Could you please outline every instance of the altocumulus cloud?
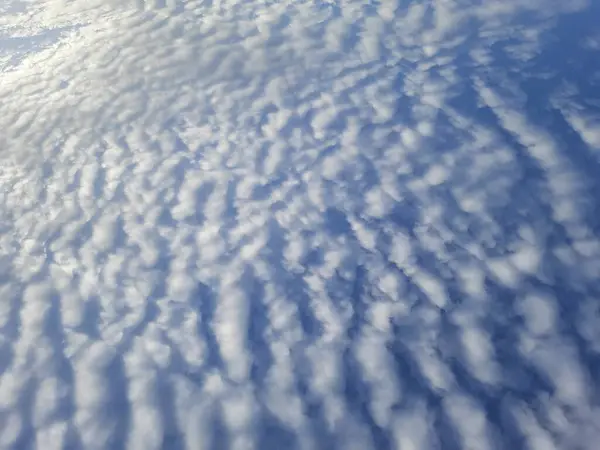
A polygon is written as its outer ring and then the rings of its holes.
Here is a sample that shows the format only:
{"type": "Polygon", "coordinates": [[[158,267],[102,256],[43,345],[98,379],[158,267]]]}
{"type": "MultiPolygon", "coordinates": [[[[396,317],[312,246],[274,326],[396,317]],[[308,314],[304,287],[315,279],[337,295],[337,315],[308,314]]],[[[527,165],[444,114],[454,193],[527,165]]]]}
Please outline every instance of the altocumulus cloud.
{"type": "Polygon", "coordinates": [[[0,8],[0,448],[87,449],[406,449],[593,448],[600,437],[599,390],[600,194],[599,61],[600,37],[592,19],[600,13],[592,2],[428,0],[335,1],[131,0],[126,1],[8,0],[0,8]]]}

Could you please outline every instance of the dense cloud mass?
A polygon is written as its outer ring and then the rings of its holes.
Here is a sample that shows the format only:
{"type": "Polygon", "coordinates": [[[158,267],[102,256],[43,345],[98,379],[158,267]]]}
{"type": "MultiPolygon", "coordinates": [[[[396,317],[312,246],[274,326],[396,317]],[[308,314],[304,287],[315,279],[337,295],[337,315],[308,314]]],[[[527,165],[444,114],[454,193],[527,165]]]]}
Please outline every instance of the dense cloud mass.
{"type": "Polygon", "coordinates": [[[600,438],[600,37],[598,2],[546,0],[107,0],[4,0],[0,6],[0,449],[231,449],[236,450],[595,449],[600,438]]]}

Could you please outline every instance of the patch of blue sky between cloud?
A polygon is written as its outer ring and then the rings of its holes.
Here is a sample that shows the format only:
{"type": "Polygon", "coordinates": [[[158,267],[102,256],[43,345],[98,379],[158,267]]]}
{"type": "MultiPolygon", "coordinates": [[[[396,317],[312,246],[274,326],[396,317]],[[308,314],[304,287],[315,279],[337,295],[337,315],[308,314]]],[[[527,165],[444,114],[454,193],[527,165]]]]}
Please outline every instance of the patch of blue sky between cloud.
{"type": "MultiPolygon", "coordinates": [[[[164,2],[34,2],[2,18],[2,27],[29,27],[31,37],[62,26],[52,43],[37,44],[0,74],[1,190],[2,346],[7,361],[0,376],[1,446],[68,444],[76,448],[214,448],[219,441],[229,448],[436,448],[451,440],[459,448],[491,448],[523,443],[529,448],[590,447],[598,436],[597,385],[590,361],[600,348],[594,311],[600,256],[596,228],[588,213],[594,204],[593,182],[566,148],[561,135],[527,110],[527,96],[515,69],[548,50],[544,42],[562,16],[585,8],[587,3],[531,2],[379,2],[164,2]],[[532,25],[518,25],[523,12],[535,18],[532,25]]],[[[591,155],[597,155],[596,112],[578,101],[577,87],[565,85],[549,93],[546,108],[559,111],[591,155]]],[[[582,47],[593,45],[594,36],[582,36],[582,47]]]]}

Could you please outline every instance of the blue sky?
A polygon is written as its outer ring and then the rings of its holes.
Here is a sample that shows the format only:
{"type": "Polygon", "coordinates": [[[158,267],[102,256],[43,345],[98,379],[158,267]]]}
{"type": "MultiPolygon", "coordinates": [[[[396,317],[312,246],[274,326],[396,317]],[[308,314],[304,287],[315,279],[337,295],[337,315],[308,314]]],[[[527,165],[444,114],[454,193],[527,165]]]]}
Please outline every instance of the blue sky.
{"type": "Polygon", "coordinates": [[[10,0],[0,7],[0,448],[149,449],[592,449],[600,436],[599,390],[600,199],[600,81],[598,5],[587,1],[522,0],[324,1],[154,0],[122,1],[10,0]]]}

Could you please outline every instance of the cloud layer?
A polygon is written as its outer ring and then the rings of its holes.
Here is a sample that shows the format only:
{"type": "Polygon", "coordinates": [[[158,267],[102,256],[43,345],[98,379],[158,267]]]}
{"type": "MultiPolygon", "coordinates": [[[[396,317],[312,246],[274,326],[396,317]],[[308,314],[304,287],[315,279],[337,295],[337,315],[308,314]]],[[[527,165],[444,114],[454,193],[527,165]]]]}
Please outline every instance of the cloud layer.
{"type": "Polygon", "coordinates": [[[598,396],[600,337],[600,213],[600,140],[597,89],[600,82],[599,35],[593,21],[599,7],[583,2],[533,1],[289,1],[171,0],[5,2],[0,10],[0,448],[171,449],[396,449],[593,448],[600,435],[598,396]]]}

